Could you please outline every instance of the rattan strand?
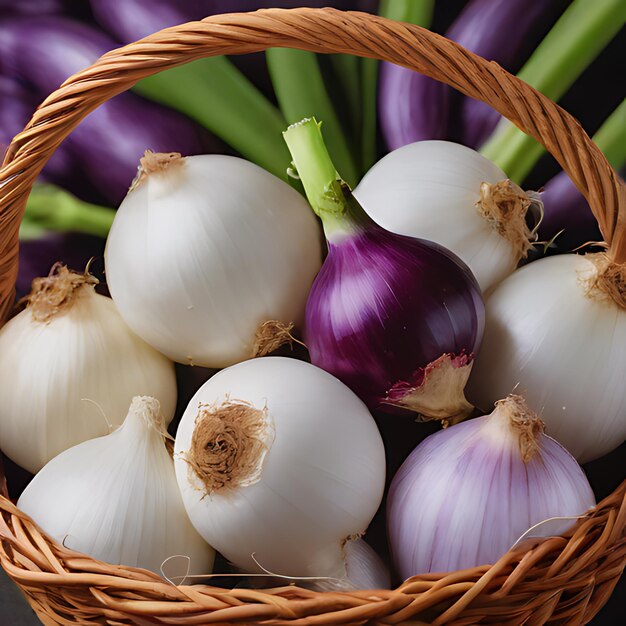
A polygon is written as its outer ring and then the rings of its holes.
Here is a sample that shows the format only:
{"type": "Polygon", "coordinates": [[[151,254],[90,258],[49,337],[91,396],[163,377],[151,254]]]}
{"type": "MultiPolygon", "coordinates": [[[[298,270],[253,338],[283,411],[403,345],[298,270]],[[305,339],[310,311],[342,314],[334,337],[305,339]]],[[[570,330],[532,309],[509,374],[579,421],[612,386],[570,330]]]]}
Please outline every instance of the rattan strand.
{"type": "MultiPolygon", "coordinates": [[[[101,563],[54,543],[6,498],[0,495],[0,563],[21,588],[44,624],[262,624],[274,625],[421,624],[584,624],[591,620],[610,595],[626,563],[626,481],[565,537],[550,538],[536,545],[505,554],[496,564],[448,574],[415,576],[395,590],[342,593],[316,593],[291,586],[270,590],[224,589],[201,585],[176,587],[146,571],[101,563]]],[[[269,10],[248,14],[222,15],[172,28],[105,55],[96,64],[72,77],[42,104],[25,130],[16,137],[8,149],[0,175],[0,307],[5,316],[12,303],[17,267],[17,235],[25,203],[33,182],[57,146],[92,109],[149,74],[205,56],[253,52],[272,47],[291,47],[323,53],[347,53],[395,62],[447,83],[472,97],[485,101],[547,147],[588,199],[615,260],[626,261],[626,188],[576,120],[549,100],[493,63],[475,56],[453,42],[418,27],[359,13],[309,9],[269,10]]]]}

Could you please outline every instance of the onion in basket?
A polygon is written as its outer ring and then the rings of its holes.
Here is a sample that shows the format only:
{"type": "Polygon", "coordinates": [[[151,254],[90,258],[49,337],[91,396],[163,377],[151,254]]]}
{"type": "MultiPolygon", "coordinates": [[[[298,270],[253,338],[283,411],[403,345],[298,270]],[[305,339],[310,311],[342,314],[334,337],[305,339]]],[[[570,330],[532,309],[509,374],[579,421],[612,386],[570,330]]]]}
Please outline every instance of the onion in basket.
{"type": "Polygon", "coordinates": [[[318,228],[303,198],[285,183],[257,166],[240,158],[218,155],[206,155],[183,158],[178,154],[154,154],[148,151],[141,161],[140,173],[118,211],[107,241],[105,257],[108,286],[123,318],[140,337],[175,361],[209,367],[224,367],[264,352],[264,346],[271,346],[277,336],[267,328],[286,330],[302,321],[307,293],[321,263],[321,247],[318,228]]]}
{"type": "Polygon", "coordinates": [[[200,534],[232,563],[248,572],[269,571],[277,575],[346,578],[346,567],[342,546],[349,539],[365,531],[381,501],[385,479],[385,456],[383,443],[375,423],[364,404],[344,385],[327,373],[307,363],[284,357],[266,357],[241,363],[218,373],[203,385],[188,405],[177,432],[175,447],[175,463],[177,478],[190,519],[200,534]]]}
{"type": "Polygon", "coordinates": [[[185,512],[177,486],[172,459],[164,443],[167,434],[158,401],[150,397],[134,397],[122,426],[111,434],[84,442],[66,451],[49,462],[26,488],[17,505],[57,541],[72,549],[106,562],[144,568],[160,573],[163,562],[173,556],[187,556],[189,560],[173,560],[162,567],[170,577],[177,562],[182,571],[175,571],[175,575],[191,574],[209,574],[213,566],[214,552],[194,530],[185,512]]]}
{"type": "MultiPolygon", "coordinates": [[[[389,539],[395,566],[403,579],[420,573],[453,571],[496,562],[531,527],[550,518],[580,516],[595,504],[594,495],[582,469],[565,449],[543,432],[543,423],[530,411],[521,396],[510,396],[498,403],[492,414],[467,421],[431,435],[412,452],[395,476],[389,491],[387,507],[389,539]]],[[[528,533],[534,537],[560,534],[574,523],[573,519],[554,520],[528,533]]]]}
{"type": "Polygon", "coordinates": [[[582,463],[601,457],[620,445],[626,437],[626,386],[623,381],[626,367],[626,264],[614,264],[606,253],[582,255],[569,254],[544,258],[521,268],[500,284],[488,298],[485,340],[477,358],[468,393],[480,407],[487,408],[498,398],[517,389],[541,415],[551,435],[563,445],[582,463]]]}
{"type": "Polygon", "coordinates": [[[35,279],[27,308],[7,323],[0,332],[0,449],[19,465],[33,473],[58,454],[77,443],[108,433],[107,421],[115,426],[122,423],[132,397],[138,394],[151,394],[161,402],[163,415],[168,423],[173,416],[176,402],[176,384],[173,364],[131,332],[120,316],[111,299],[95,293],[94,285],[98,281],[89,275],[72,272],[63,266],[55,266],[48,277],[35,279]]]}

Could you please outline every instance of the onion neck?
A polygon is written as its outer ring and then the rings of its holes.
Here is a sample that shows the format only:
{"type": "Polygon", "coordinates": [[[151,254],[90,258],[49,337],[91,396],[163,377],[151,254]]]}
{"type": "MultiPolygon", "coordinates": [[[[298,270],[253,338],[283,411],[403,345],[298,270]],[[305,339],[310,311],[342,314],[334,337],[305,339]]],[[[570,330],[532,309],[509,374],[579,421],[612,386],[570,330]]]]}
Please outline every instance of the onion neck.
{"type": "Polygon", "coordinates": [[[140,160],[140,165],[136,176],[132,183],[129,191],[133,191],[144,183],[146,179],[153,175],[160,174],[171,171],[182,166],[184,162],[184,158],[178,152],[166,153],[156,153],[150,150],[146,150],[143,157],[140,160]]]}
{"type": "Polygon", "coordinates": [[[150,434],[153,436],[158,436],[159,440],[172,437],[167,432],[164,418],[161,412],[161,407],[158,400],[149,396],[136,396],[132,399],[130,407],[121,429],[125,434],[134,437],[141,437],[150,434]]]}
{"type": "Polygon", "coordinates": [[[495,408],[486,422],[486,430],[496,437],[506,440],[518,447],[521,458],[526,463],[533,459],[538,451],[540,438],[546,429],[543,422],[528,406],[522,396],[511,394],[507,398],[497,401],[495,408]]]}
{"type": "Polygon", "coordinates": [[[305,190],[308,201],[316,214],[322,221],[327,241],[336,241],[346,236],[357,232],[374,223],[353,196],[349,187],[338,174],[322,137],[321,124],[314,118],[307,118],[288,127],[283,135],[291,154],[295,168],[305,190]]]}
{"type": "Polygon", "coordinates": [[[585,256],[590,261],[594,267],[592,272],[587,278],[585,282],[587,293],[590,297],[597,297],[614,303],[619,307],[626,310],[626,262],[622,263],[616,262],[608,253],[602,252],[585,256]]]}
{"type": "Polygon", "coordinates": [[[40,277],[33,280],[31,292],[26,298],[28,308],[31,312],[33,320],[40,322],[47,322],[57,315],[70,309],[80,294],[87,292],[93,294],[93,287],[100,281],[86,272],[80,273],[69,270],[66,266],[56,263],[47,277],[40,277]]]}

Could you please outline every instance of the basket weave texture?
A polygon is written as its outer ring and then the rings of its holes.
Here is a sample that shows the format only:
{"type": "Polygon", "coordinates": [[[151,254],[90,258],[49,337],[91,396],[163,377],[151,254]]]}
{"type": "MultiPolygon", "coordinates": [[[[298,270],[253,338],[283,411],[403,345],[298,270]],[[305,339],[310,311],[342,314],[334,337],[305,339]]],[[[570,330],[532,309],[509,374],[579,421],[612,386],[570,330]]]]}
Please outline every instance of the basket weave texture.
{"type": "MultiPolygon", "coordinates": [[[[504,555],[497,563],[451,573],[415,576],[392,591],[314,592],[290,586],[270,590],[224,589],[204,585],[175,586],[147,571],[103,563],[58,545],[10,502],[4,480],[0,497],[0,563],[23,592],[44,624],[165,624],[186,626],[204,624],[333,625],[382,624],[498,624],[503,625],[586,624],[607,601],[626,565],[626,481],[565,535],[521,547],[504,555]]],[[[9,145],[0,174],[0,311],[5,318],[12,305],[17,268],[18,230],[31,185],[57,146],[90,111],[146,76],[206,56],[256,52],[271,47],[290,47],[321,53],[346,53],[397,63],[450,85],[469,96],[486,102],[547,148],[589,201],[616,262],[626,262],[626,188],[576,120],[530,86],[451,41],[419,27],[361,13],[321,9],[270,9],[251,13],[221,15],[163,30],[138,42],[107,53],[93,65],[70,78],[41,105],[24,131],[9,145]]]]}

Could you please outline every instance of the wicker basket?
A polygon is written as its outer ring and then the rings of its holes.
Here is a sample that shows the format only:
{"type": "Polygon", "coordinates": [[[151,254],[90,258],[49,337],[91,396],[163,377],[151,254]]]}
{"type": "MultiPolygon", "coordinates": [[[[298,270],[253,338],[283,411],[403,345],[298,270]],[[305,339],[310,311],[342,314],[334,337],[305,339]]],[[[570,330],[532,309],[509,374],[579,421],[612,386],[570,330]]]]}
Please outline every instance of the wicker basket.
{"type": "MultiPolygon", "coordinates": [[[[626,481],[565,536],[547,539],[531,547],[507,553],[497,563],[447,574],[412,577],[396,590],[318,593],[290,586],[269,590],[225,589],[201,585],[177,587],[146,571],[99,562],[54,543],[8,500],[0,495],[0,563],[22,590],[44,624],[294,624],[437,624],[583,624],[589,622],[608,599],[626,564],[626,481]]],[[[105,55],[92,66],[71,78],[42,104],[25,130],[9,146],[0,175],[0,309],[6,314],[12,305],[17,268],[18,229],[28,194],[39,172],[60,142],[91,110],[147,75],[206,56],[255,52],[271,47],[291,47],[321,53],[345,53],[391,61],[451,85],[467,95],[485,101],[541,143],[552,153],[589,201],[607,242],[626,250],[626,188],[578,123],[558,106],[515,77],[448,40],[419,27],[360,13],[321,9],[271,9],[248,14],[222,15],[168,29],[105,55]]]]}

